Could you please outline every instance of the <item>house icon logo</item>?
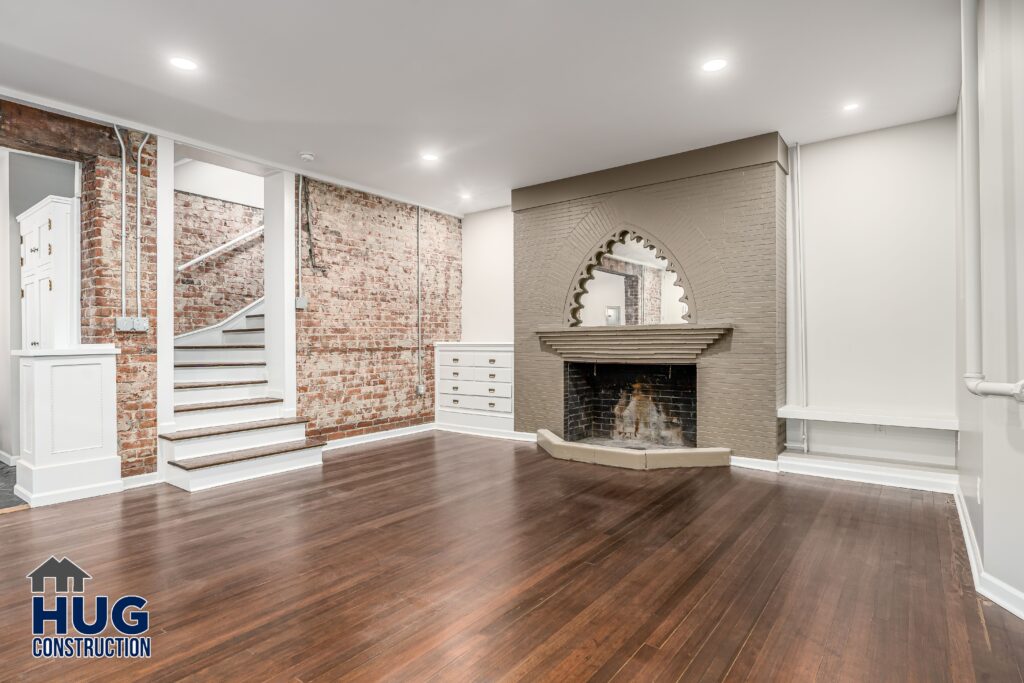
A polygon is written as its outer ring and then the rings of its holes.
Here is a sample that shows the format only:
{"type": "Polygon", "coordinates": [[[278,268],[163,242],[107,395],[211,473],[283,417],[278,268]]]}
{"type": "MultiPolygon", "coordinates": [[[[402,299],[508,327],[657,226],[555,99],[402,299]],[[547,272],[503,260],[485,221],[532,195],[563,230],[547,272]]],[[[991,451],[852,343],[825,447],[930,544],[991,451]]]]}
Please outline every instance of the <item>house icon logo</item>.
{"type": "Polygon", "coordinates": [[[146,598],[131,593],[115,599],[107,595],[86,596],[86,582],[94,578],[68,557],[59,560],[51,555],[27,575],[31,585],[32,657],[51,659],[80,658],[149,658],[152,652],[151,639],[148,635],[150,620],[146,598]]]}
{"type": "Polygon", "coordinates": [[[51,556],[26,576],[31,582],[32,593],[45,593],[46,579],[53,579],[55,590],[62,593],[83,593],[85,581],[92,578],[90,575],[72,561],[66,557],[58,561],[55,556],[51,556]],[[70,583],[71,588],[67,588],[70,583]]]}

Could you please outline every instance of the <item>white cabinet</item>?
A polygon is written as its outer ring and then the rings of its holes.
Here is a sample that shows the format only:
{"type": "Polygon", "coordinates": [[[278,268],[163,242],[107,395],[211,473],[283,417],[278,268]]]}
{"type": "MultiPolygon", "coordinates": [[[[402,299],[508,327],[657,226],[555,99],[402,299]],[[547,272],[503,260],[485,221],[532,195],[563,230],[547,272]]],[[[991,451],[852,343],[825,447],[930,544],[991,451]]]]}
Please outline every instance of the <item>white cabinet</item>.
{"type": "Polygon", "coordinates": [[[436,422],[439,426],[478,433],[499,435],[513,432],[513,344],[489,344],[447,342],[435,344],[436,422]]]}
{"type": "Polygon", "coordinates": [[[79,320],[78,241],[74,221],[75,199],[50,195],[17,217],[20,236],[22,348],[27,350],[63,348],[78,345],[79,320]]]}
{"type": "Polygon", "coordinates": [[[117,439],[115,361],[118,351],[110,345],[85,345],[72,349],[15,351],[20,375],[20,456],[17,462],[17,495],[34,506],[44,505],[114,492],[122,489],[117,439]]]}

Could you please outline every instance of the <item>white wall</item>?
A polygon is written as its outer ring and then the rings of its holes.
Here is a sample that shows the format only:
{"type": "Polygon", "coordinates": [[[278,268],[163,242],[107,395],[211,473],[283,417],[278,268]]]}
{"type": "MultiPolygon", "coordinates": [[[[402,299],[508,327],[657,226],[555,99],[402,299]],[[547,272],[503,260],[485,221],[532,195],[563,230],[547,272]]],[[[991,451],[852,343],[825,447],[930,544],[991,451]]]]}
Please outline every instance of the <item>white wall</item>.
{"type": "Polygon", "coordinates": [[[624,322],[626,313],[625,306],[625,276],[614,274],[601,271],[594,271],[592,280],[586,282],[587,292],[579,299],[582,306],[580,317],[582,326],[607,326],[606,313],[606,307],[619,307],[620,313],[620,325],[624,322]]]}
{"type": "MultiPolygon", "coordinates": [[[[980,179],[981,199],[983,372],[990,381],[1015,382],[1024,379],[1024,8],[1018,0],[982,0],[979,18],[980,179]]],[[[982,589],[998,596],[1001,603],[1012,608],[1024,619],[1024,531],[1024,404],[1000,397],[981,398],[959,391],[961,438],[958,457],[961,490],[983,561],[982,589]]]]}
{"type": "Polygon", "coordinates": [[[226,201],[260,208],[264,207],[264,186],[262,177],[196,160],[187,160],[176,165],[174,179],[175,190],[216,198],[226,201]]]}
{"type": "Polygon", "coordinates": [[[811,407],[828,410],[936,417],[955,417],[955,384],[949,372],[955,365],[955,239],[956,122],[951,116],[803,146],[801,153],[807,328],[808,402],[811,407]]]}
{"type": "Polygon", "coordinates": [[[18,427],[18,375],[15,361],[10,354],[11,350],[19,348],[21,335],[20,296],[19,232],[16,217],[49,195],[75,197],[75,164],[66,161],[0,150],[0,263],[4,273],[0,280],[0,450],[9,455],[17,455],[19,438],[18,427]]]}
{"type": "MultiPolygon", "coordinates": [[[[807,408],[824,417],[805,423],[811,453],[946,469],[955,467],[956,432],[948,429],[922,429],[911,426],[924,423],[956,425],[956,383],[952,370],[956,365],[956,118],[951,116],[801,146],[802,227],[806,317],[807,408]]],[[[788,406],[803,406],[799,376],[796,275],[799,267],[791,253],[788,273],[788,406]]],[[[787,439],[790,448],[800,447],[800,420],[789,419],[787,439]]]]}
{"type": "Polygon", "coordinates": [[[512,342],[514,313],[513,286],[513,238],[514,222],[511,207],[503,207],[466,215],[462,222],[463,267],[462,294],[462,342],[512,342]]]}

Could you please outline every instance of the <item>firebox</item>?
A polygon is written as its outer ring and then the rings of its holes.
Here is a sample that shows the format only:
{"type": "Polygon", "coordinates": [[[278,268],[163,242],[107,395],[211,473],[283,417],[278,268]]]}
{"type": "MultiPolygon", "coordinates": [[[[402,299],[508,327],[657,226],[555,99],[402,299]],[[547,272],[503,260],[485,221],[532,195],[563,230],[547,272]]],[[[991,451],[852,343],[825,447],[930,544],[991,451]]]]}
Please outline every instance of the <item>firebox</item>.
{"type": "Polygon", "coordinates": [[[566,362],[564,366],[564,440],[638,449],[696,447],[696,365],[644,365],[566,362]]]}

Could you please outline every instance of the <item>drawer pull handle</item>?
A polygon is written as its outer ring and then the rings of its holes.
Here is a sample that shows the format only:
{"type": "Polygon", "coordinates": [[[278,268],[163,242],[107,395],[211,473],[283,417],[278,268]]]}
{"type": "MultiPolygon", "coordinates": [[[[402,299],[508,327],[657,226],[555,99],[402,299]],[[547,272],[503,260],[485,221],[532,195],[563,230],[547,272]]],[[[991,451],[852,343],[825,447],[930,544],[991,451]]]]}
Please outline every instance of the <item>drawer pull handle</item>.
{"type": "Polygon", "coordinates": [[[459,372],[455,371],[452,373],[453,377],[459,377],[459,372]]]}
{"type": "Polygon", "coordinates": [[[458,399],[454,399],[453,398],[452,403],[456,405],[459,404],[459,400],[458,399]]]}
{"type": "Polygon", "coordinates": [[[495,373],[489,373],[488,376],[488,378],[493,379],[495,379],[496,375],[495,373]]]}
{"type": "Polygon", "coordinates": [[[492,387],[488,389],[489,393],[495,393],[495,388],[492,387]]]}
{"type": "Polygon", "coordinates": [[[489,407],[494,408],[496,404],[493,402],[489,402],[488,405],[489,407]]]}
{"type": "Polygon", "coordinates": [[[452,360],[453,363],[457,363],[459,362],[459,358],[455,357],[453,357],[452,360]]]}
{"type": "Polygon", "coordinates": [[[493,364],[492,365],[496,363],[496,359],[492,358],[488,359],[489,364],[493,364]]]}
{"type": "Polygon", "coordinates": [[[454,386],[453,387],[453,391],[458,391],[459,389],[460,388],[456,385],[454,386]]]}

